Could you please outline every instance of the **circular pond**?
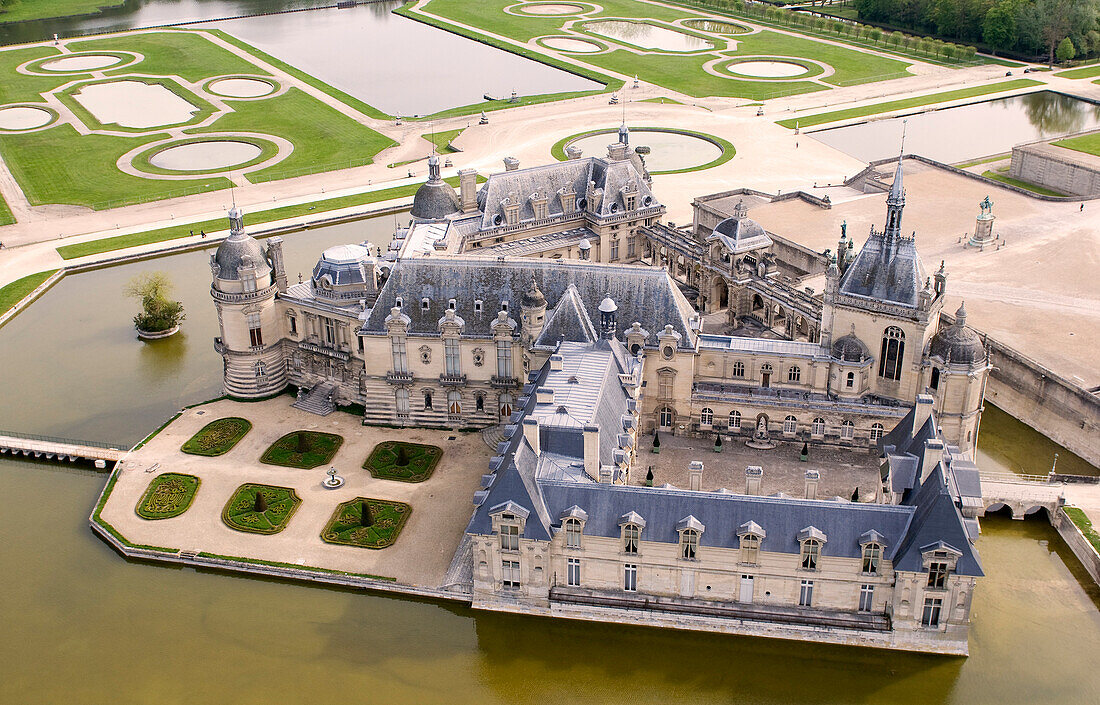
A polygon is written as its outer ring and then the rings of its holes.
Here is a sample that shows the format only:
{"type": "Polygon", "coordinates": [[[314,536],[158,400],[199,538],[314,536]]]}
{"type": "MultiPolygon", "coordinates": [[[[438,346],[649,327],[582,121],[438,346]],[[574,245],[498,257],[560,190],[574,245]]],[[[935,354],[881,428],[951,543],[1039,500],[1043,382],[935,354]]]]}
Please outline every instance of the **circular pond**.
{"type": "Polygon", "coordinates": [[[226,78],[214,80],[207,85],[207,90],[216,95],[234,98],[254,98],[269,95],[275,91],[276,87],[273,83],[266,80],[255,78],[226,78]]]}
{"type": "Polygon", "coordinates": [[[763,60],[755,60],[734,63],[727,65],[726,70],[736,75],[749,77],[766,78],[786,78],[798,76],[808,73],[809,69],[799,64],[790,62],[763,60]]]}
{"type": "Polygon", "coordinates": [[[706,19],[691,19],[681,22],[683,26],[693,29],[718,34],[737,34],[746,33],[750,31],[747,27],[732,22],[706,19]]]}
{"type": "Polygon", "coordinates": [[[574,53],[593,53],[601,51],[605,48],[592,41],[582,39],[567,37],[557,37],[548,37],[540,39],[539,43],[550,49],[574,53]]]}
{"type": "Polygon", "coordinates": [[[79,72],[96,70],[114,66],[123,62],[124,57],[108,54],[81,54],[83,55],[68,56],[43,62],[39,66],[40,70],[59,72],[79,72]]]}
{"type": "MultiPolygon", "coordinates": [[[[630,132],[630,142],[632,147],[644,146],[650,148],[650,153],[643,156],[647,167],[651,173],[669,172],[695,168],[714,162],[723,156],[723,147],[701,136],[686,133],[641,129],[637,129],[630,132]]],[[[566,146],[579,147],[586,156],[604,156],[607,152],[607,146],[616,140],[616,129],[583,136],[568,142],[566,146]]]]}
{"type": "Polygon", "coordinates": [[[152,155],[148,161],[157,168],[173,171],[214,171],[240,165],[258,158],[262,152],[261,147],[248,142],[228,140],[210,140],[168,147],[152,155]]]}
{"type": "Polygon", "coordinates": [[[34,129],[49,124],[55,117],[51,111],[45,109],[27,106],[0,107],[0,130],[9,130],[13,131],[34,129]]]}
{"type": "Polygon", "coordinates": [[[584,6],[574,4],[558,3],[540,3],[523,5],[517,8],[521,12],[525,14],[545,16],[564,15],[574,15],[586,11],[588,8],[584,6]]]}

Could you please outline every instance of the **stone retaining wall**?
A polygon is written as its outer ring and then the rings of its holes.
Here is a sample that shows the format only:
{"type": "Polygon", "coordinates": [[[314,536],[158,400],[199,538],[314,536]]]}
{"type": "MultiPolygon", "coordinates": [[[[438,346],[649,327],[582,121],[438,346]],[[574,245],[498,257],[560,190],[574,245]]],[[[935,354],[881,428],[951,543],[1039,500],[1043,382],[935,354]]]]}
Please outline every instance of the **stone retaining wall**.
{"type": "Polygon", "coordinates": [[[1055,528],[1096,584],[1100,586],[1100,555],[1077,526],[1073,522],[1063,509],[1059,509],[1057,513],[1051,520],[1055,528]]]}
{"type": "Polygon", "coordinates": [[[1064,194],[1089,198],[1100,196],[1100,157],[1053,145],[1048,141],[1014,146],[1012,153],[1009,175],[1013,178],[1050,189],[1064,194]]]}

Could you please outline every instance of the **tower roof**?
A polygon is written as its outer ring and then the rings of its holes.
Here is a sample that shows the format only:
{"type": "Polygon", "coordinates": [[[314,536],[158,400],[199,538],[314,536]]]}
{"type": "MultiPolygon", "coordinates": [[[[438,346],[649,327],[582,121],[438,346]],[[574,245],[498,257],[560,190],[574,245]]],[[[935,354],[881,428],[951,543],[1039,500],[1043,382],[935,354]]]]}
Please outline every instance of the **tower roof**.
{"type": "Polygon", "coordinates": [[[243,216],[238,207],[234,206],[228,213],[231,225],[231,234],[218,247],[213,257],[213,261],[218,267],[217,278],[224,280],[238,280],[240,268],[252,266],[261,271],[271,271],[264,249],[256,239],[246,233],[243,228],[243,216]]]}

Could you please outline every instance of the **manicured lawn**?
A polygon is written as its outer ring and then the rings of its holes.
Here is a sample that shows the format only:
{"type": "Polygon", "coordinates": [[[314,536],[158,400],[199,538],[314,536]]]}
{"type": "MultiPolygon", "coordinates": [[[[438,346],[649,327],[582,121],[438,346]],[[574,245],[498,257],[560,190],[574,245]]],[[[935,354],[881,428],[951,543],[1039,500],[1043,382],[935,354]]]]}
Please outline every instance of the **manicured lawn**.
{"type": "Polygon", "coordinates": [[[381,549],[393,545],[411,513],[411,505],[400,502],[361,497],[339,504],[321,535],[322,540],[328,543],[354,546],[375,549],[381,549]]]}
{"type": "Polygon", "coordinates": [[[845,86],[909,76],[906,62],[820,42],[804,37],[787,35],[765,30],[755,34],[741,36],[737,38],[740,42],[733,56],[757,55],[780,56],[813,59],[826,63],[834,68],[835,74],[821,80],[832,85],[845,86]]]}
{"type": "Polygon", "coordinates": [[[269,447],[261,457],[261,463],[306,469],[314,468],[329,463],[343,442],[343,438],[339,435],[312,431],[299,430],[285,435],[269,447]]]}
{"type": "Polygon", "coordinates": [[[442,456],[442,449],[436,446],[394,441],[386,441],[376,445],[363,465],[375,478],[412,482],[421,482],[429,478],[442,456]]]}
{"type": "Polygon", "coordinates": [[[1100,64],[1093,65],[1057,72],[1053,75],[1060,77],[1074,79],[1092,78],[1100,76],[1100,64]]]}
{"type": "Polygon", "coordinates": [[[164,519],[179,516],[189,508],[200,486],[200,479],[192,475],[176,473],[165,473],[154,478],[135,509],[136,513],[142,518],[150,520],[164,519]]]}
{"type": "Polygon", "coordinates": [[[815,125],[927,105],[1002,92],[1041,84],[1041,82],[1030,79],[1014,79],[1014,80],[904,99],[874,104],[779,121],[779,125],[793,129],[798,125],[803,128],[815,125]]]}
{"type": "Polygon", "coordinates": [[[0,226],[14,224],[16,220],[5,200],[0,195],[0,226]]]}
{"type": "Polygon", "coordinates": [[[5,23],[41,19],[56,18],[95,13],[100,9],[118,7],[124,4],[127,0],[10,0],[4,7],[3,11],[0,15],[0,24],[5,23]]]}
{"type": "Polygon", "coordinates": [[[150,128],[140,128],[123,126],[117,123],[104,124],[73,96],[83,91],[87,85],[123,82],[162,86],[198,109],[179,122],[163,126],[165,128],[197,123],[210,117],[217,110],[213,105],[168,77],[157,78],[119,77],[105,80],[92,80],[69,87],[56,94],[58,100],[68,108],[90,130],[141,133],[148,133],[150,128]]]}
{"type": "Polygon", "coordinates": [[[183,453],[205,456],[217,456],[225,454],[235,446],[251,429],[252,425],[248,420],[238,417],[227,417],[210,422],[180,447],[183,453]]]}
{"type": "MultiPolygon", "coordinates": [[[[693,135],[717,143],[722,150],[721,155],[710,162],[700,165],[676,170],[664,171],[651,171],[652,175],[683,173],[708,169],[726,163],[736,155],[736,150],[733,144],[722,138],[714,135],[688,130],[680,130],[658,127],[636,127],[633,132],[642,133],[647,130],[652,131],[682,133],[693,135]]],[[[565,137],[554,144],[551,148],[551,155],[561,162],[566,160],[565,148],[570,142],[590,135],[602,133],[606,130],[592,130],[565,137]]],[[[638,142],[644,144],[645,134],[637,134],[638,142]]]]}
{"type": "Polygon", "coordinates": [[[68,43],[67,47],[73,51],[131,51],[142,55],[144,59],[138,64],[106,72],[113,75],[132,73],[179,76],[189,81],[196,82],[209,77],[232,74],[269,74],[250,62],[213,43],[200,33],[183,31],[165,31],[146,34],[115,36],[98,39],[68,43]]]}
{"type": "Polygon", "coordinates": [[[72,80],[71,76],[60,75],[56,76],[34,76],[17,73],[16,67],[28,61],[56,56],[61,53],[55,48],[51,47],[36,46],[19,49],[0,51],[0,84],[0,104],[5,104],[23,101],[42,102],[41,93],[51,90],[72,80]]]}
{"type": "Polygon", "coordinates": [[[1089,154],[1100,156],[1100,132],[1061,140],[1053,143],[1054,145],[1089,154]]]}
{"type": "Polygon", "coordinates": [[[449,154],[458,151],[450,146],[451,141],[458,137],[466,128],[459,128],[459,129],[424,134],[420,136],[435,145],[437,152],[441,154],[449,154]]]}
{"type": "Polygon", "coordinates": [[[644,99],[638,102],[650,102],[664,104],[673,104],[682,105],[683,103],[668,97],[659,97],[655,98],[650,98],[644,99]]]}
{"type": "Polygon", "coordinates": [[[0,288],[0,314],[5,313],[55,273],[58,270],[51,270],[25,276],[0,288]]]}
{"type": "Polygon", "coordinates": [[[283,530],[302,501],[292,488],[247,483],[242,485],[236,490],[223,509],[222,518],[224,523],[231,528],[243,532],[261,534],[274,534],[283,530]]]}
{"type": "Polygon", "coordinates": [[[253,132],[281,136],[293,142],[294,150],[287,158],[267,169],[247,174],[247,178],[254,183],[372,163],[374,156],[382,150],[396,144],[393,140],[365,126],[293,86],[287,93],[267,100],[249,101],[227,101],[234,111],[219,118],[208,127],[186,131],[191,134],[231,131],[253,132]]]}
{"type": "Polygon", "coordinates": [[[1080,529],[1092,546],[1100,553],[1100,536],[1095,529],[1091,521],[1080,508],[1065,506],[1063,509],[1076,526],[1080,529]]]}
{"type": "Polygon", "coordinates": [[[1066,194],[1051,190],[1038,185],[1033,184],[991,171],[984,171],[982,176],[996,181],[1020,188],[1042,195],[1060,197],[1064,197],[1066,194]]]}

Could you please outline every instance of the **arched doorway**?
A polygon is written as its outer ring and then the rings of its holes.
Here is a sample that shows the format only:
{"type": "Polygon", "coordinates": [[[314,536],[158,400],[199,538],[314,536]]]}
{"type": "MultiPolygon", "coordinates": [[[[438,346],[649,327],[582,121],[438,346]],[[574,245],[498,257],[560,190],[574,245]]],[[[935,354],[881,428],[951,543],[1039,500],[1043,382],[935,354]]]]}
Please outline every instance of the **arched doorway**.
{"type": "Polygon", "coordinates": [[[761,387],[765,388],[769,388],[773,372],[773,368],[769,363],[765,363],[761,368],[761,387]]]}
{"type": "Polygon", "coordinates": [[[712,300],[716,309],[723,309],[729,307],[729,291],[728,286],[723,278],[717,276],[714,285],[712,300]]]}

